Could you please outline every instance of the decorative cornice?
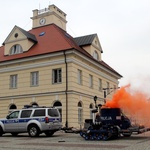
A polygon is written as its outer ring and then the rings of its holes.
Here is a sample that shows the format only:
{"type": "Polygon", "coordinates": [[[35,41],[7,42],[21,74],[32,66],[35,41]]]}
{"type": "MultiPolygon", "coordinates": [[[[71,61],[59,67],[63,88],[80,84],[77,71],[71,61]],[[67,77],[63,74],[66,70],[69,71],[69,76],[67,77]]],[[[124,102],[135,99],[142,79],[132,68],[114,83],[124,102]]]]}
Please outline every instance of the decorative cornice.
{"type": "MultiPolygon", "coordinates": [[[[4,68],[0,69],[0,73],[4,73],[13,71],[17,71],[22,70],[35,68],[47,66],[54,65],[56,65],[64,63],[64,59],[58,59],[60,60],[53,61],[49,61],[41,63],[36,63],[28,65],[23,65],[12,67],[4,68]]],[[[115,82],[117,85],[118,83],[118,81],[114,79],[114,78],[110,76],[105,73],[102,72],[95,69],[94,69],[85,63],[82,62],[74,58],[67,58],[67,62],[70,63],[74,63],[94,73],[99,75],[108,80],[115,82]]],[[[60,53],[46,54],[48,55],[38,56],[30,58],[16,60],[9,62],[4,63],[0,63],[0,66],[8,65],[11,64],[11,65],[17,63],[21,63],[30,61],[34,61],[45,58],[51,58],[57,56],[63,56],[63,52],[58,52],[60,53]]],[[[74,54],[85,60],[91,64],[96,66],[97,67],[101,70],[103,70],[109,74],[115,76],[116,78],[120,78],[119,77],[99,64],[91,60],[90,60],[86,57],[74,50],[64,52],[67,54],[74,54]]]]}
{"type": "MultiPolygon", "coordinates": [[[[8,100],[13,99],[28,98],[38,97],[45,96],[51,96],[64,94],[67,92],[65,91],[57,91],[55,92],[48,92],[44,93],[30,94],[18,95],[8,96],[0,97],[0,100],[8,100]]],[[[93,99],[93,95],[87,94],[81,92],[75,91],[69,91],[66,93],[70,94],[74,94],[82,96],[93,99]]],[[[104,100],[104,99],[99,97],[98,100],[104,100]]]]}
{"type": "Polygon", "coordinates": [[[24,58],[20,59],[7,61],[6,62],[2,62],[1,61],[0,66],[8,65],[12,64],[10,65],[18,63],[22,63],[30,61],[34,61],[45,58],[49,58],[57,56],[62,56],[63,54],[63,52],[56,52],[58,53],[54,53],[42,55],[31,57],[24,58]]]}
{"type": "Polygon", "coordinates": [[[63,58],[62,60],[59,60],[46,62],[40,63],[42,62],[28,65],[16,66],[17,67],[6,68],[0,69],[0,73],[2,73],[14,71],[18,71],[22,70],[35,68],[47,66],[51,65],[55,65],[64,63],[64,62],[63,58]]]}

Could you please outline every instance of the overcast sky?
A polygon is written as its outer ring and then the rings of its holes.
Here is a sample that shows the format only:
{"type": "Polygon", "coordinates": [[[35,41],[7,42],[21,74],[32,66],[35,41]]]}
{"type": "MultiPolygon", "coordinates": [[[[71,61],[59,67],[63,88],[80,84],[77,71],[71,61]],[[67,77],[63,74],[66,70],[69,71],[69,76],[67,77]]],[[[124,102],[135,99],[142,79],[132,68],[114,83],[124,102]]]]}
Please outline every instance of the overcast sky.
{"type": "Polygon", "coordinates": [[[0,11],[1,24],[0,27],[0,44],[2,44],[12,29],[16,25],[28,31],[32,28],[32,20],[29,18],[32,17],[32,10],[37,9],[42,9],[47,7],[51,4],[54,4],[67,14],[67,32],[74,37],[96,33],[97,33],[103,50],[102,59],[124,77],[120,81],[119,87],[130,83],[132,87],[142,91],[147,92],[150,96],[150,29],[150,0],[24,0],[26,1],[20,0],[1,0],[0,5],[1,6],[0,11]]]}

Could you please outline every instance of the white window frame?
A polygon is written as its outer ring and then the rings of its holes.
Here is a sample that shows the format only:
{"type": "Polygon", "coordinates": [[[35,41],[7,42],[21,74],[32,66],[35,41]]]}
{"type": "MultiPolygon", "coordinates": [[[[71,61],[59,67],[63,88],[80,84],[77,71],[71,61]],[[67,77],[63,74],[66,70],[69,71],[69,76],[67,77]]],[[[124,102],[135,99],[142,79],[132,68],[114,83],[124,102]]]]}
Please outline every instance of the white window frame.
{"type": "Polygon", "coordinates": [[[53,69],[52,71],[52,75],[53,79],[52,77],[52,83],[55,84],[62,83],[62,69],[60,68],[56,69],[53,69]]]}
{"type": "Polygon", "coordinates": [[[78,123],[81,125],[83,124],[83,112],[82,103],[80,102],[78,102],[78,123]],[[80,103],[81,105],[80,107],[79,105],[80,103]]]}
{"type": "Polygon", "coordinates": [[[62,119],[62,103],[59,101],[55,101],[53,105],[53,107],[57,108],[60,114],[60,115],[62,119]],[[60,104],[59,106],[58,104],[58,106],[54,104],[57,102],[61,103],[60,104]]]}
{"type": "Polygon", "coordinates": [[[31,86],[38,86],[39,84],[39,71],[34,71],[36,72],[31,72],[31,86]]]}
{"type": "Polygon", "coordinates": [[[15,104],[11,104],[9,107],[9,109],[8,113],[10,113],[18,108],[17,107],[15,104]],[[16,108],[11,108],[12,106],[16,108]]]}
{"type": "Polygon", "coordinates": [[[91,75],[89,75],[89,87],[92,88],[93,88],[93,76],[91,75]]]}
{"type": "Polygon", "coordinates": [[[81,125],[83,122],[83,111],[82,107],[78,107],[78,123],[81,125]]]}
{"type": "Polygon", "coordinates": [[[94,107],[92,103],[91,103],[89,107],[90,111],[90,119],[93,119],[93,115],[92,111],[94,107]],[[92,107],[91,108],[91,106],[92,106],[92,107]]]}
{"type": "Polygon", "coordinates": [[[99,88],[99,91],[102,91],[102,79],[99,78],[98,84],[99,88]]]}
{"type": "Polygon", "coordinates": [[[107,94],[111,93],[110,92],[110,83],[108,82],[106,82],[107,86],[107,94]]]}
{"type": "Polygon", "coordinates": [[[19,53],[23,53],[23,49],[22,49],[21,45],[17,44],[15,45],[13,45],[10,50],[10,55],[19,54],[19,53]]]}
{"type": "Polygon", "coordinates": [[[116,87],[118,86],[114,85],[114,93],[115,93],[117,88],[116,87]]]}
{"type": "Polygon", "coordinates": [[[98,52],[95,50],[93,53],[93,58],[97,60],[99,59],[98,52]]]}
{"type": "Polygon", "coordinates": [[[13,88],[11,89],[16,88],[17,88],[17,81],[18,75],[16,74],[14,75],[10,75],[10,88],[13,88]]]}
{"type": "Polygon", "coordinates": [[[82,85],[82,70],[78,69],[78,84],[82,85]]]}

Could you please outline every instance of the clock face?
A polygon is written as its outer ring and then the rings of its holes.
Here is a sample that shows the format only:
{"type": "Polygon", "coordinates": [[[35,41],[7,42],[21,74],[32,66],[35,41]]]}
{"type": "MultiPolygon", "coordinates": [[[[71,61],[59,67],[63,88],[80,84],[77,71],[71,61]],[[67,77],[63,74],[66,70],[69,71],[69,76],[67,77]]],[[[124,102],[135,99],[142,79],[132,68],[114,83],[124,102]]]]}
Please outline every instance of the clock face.
{"type": "Polygon", "coordinates": [[[46,19],[45,18],[41,18],[39,21],[40,24],[43,25],[46,23],[46,19]]]}

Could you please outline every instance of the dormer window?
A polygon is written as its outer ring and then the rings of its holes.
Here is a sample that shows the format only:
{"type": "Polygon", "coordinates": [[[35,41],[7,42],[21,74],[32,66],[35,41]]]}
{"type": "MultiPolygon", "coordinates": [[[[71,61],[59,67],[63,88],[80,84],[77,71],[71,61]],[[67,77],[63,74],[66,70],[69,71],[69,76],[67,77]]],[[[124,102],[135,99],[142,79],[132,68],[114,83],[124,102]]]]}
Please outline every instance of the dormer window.
{"type": "Polygon", "coordinates": [[[98,60],[98,55],[97,51],[94,51],[93,54],[93,58],[97,60],[98,60]]]}
{"type": "Polygon", "coordinates": [[[19,54],[19,53],[23,53],[23,49],[22,49],[21,45],[17,44],[15,45],[13,45],[10,50],[10,55],[19,54]]]}

